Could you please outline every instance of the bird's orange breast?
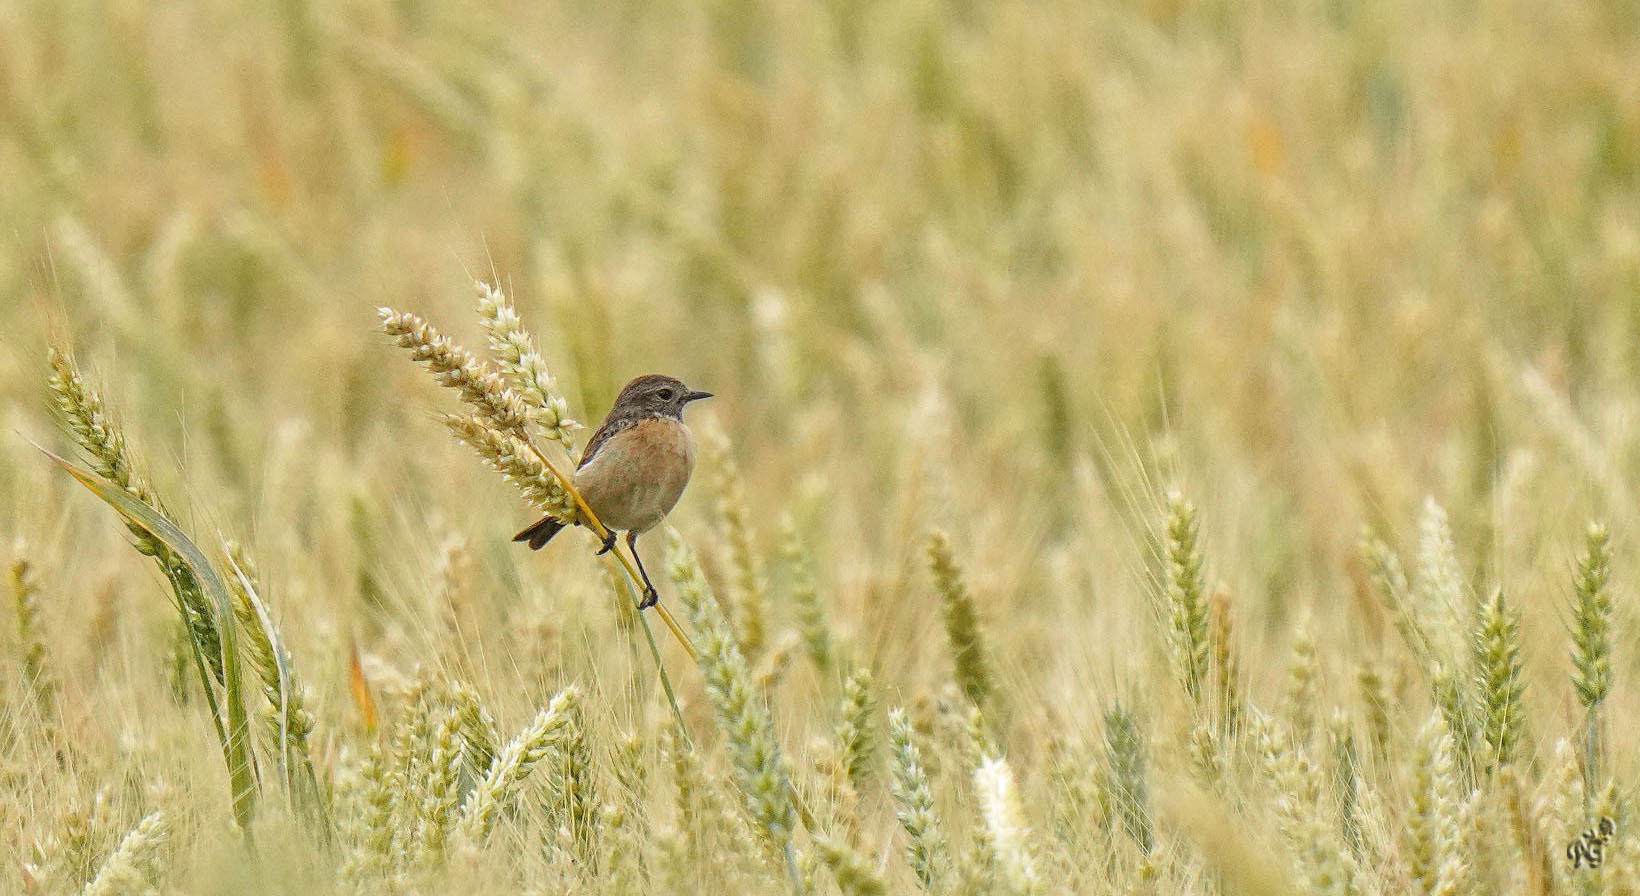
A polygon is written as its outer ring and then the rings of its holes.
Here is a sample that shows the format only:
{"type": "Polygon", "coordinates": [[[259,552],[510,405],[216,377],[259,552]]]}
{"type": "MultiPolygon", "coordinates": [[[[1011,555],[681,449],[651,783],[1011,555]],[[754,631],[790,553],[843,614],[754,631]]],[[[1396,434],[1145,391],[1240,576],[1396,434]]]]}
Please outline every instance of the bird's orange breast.
{"type": "Polygon", "coordinates": [[[675,506],[688,482],[694,465],[693,443],[688,428],[679,420],[657,417],[641,421],[609,437],[574,475],[576,486],[601,522],[612,529],[642,532],[654,527],[675,506]]]}

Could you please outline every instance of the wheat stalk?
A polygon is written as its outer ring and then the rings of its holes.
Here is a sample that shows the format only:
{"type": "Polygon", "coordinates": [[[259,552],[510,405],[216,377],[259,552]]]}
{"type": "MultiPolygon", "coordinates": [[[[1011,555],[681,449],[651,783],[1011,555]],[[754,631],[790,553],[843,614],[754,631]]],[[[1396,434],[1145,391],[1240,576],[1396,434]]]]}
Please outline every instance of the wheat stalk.
{"type": "Polygon", "coordinates": [[[850,674],[844,684],[844,692],[834,732],[839,767],[851,787],[858,793],[864,790],[874,770],[877,743],[873,720],[876,708],[876,699],[873,692],[873,676],[867,668],[859,667],[850,674]]]}
{"type": "MultiPolygon", "coordinates": [[[[549,514],[567,523],[584,522],[600,540],[611,535],[574,486],[573,480],[548,459],[532,442],[529,426],[540,413],[532,413],[525,399],[507,385],[505,378],[417,315],[383,307],[377,309],[384,331],[416,361],[426,364],[438,383],[455,391],[472,410],[471,415],[451,415],[445,419],[456,435],[549,514]]],[[[699,654],[664,605],[655,608],[681,646],[694,658],[699,654]]],[[[636,588],[642,580],[633,560],[618,548],[611,551],[626,573],[629,582],[636,588]]],[[[676,712],[676,701],[657,654],[658,670],[676,712]]],[[[631,592],[635,603],[639,592],[631,592]]]]}
{"type": "Polygon", "coordinates": [[[106,860],[93,879],[82,891],[82,896],[114,896],[118,894],[160,894],[157,883],[165,878],[161,853],[170,835],[169,819],[164,811],[156,811],[144,817],[121,841],[118,847],[106,860]]]}
{"type": "Polygon", "coordinates": [[[492,353],[496,356],[508,379],[530,409],[531,418],[548,439],[559,443],[568,451],[573,451],[573,433],[583,426],[569,417],[567,400],[562,394],[543,357],[536,348],[533,336],[525,329],[515,308],[504,292],[489,283],[476,282],[478,317],[486,332],[492,353]]]}
{"type": "Polygon", "coordinates": [[[1046,891],[1038,874],[1029,832],[1025,825],[1011,770],[1005,759],[986,757],[974,772],[974,787],[980,803],[983,820],[991,852],[1000,866],[1002,879],[1008,891],[1019,896],[1032,896],[1046,891]]]}
{"type": "Polygon", "coordinates": [[[794,822],[794,810],[788,794],[791,789],[766,702],[754,687],[750,669],[693,554],[675,532],[669,534],[665,565],[695,630],[700,633],[704,643],[699,664],[734,766],[746,807],[759,833],[778,852],[788,848],[794,822]]]}
{"type": "Polygon", "coordinates": [[[909,839],[906,848],[907,862],[925,890],[936,892],[944,878],[949,857],[947,841],[935,807],[931,783],[913,734],[912,726],[904,710],[896,707],[888,712],[890,736],[892,777],[891,790],[899,807],[896,814],[909,839]]]}
{"type": "Polygon", "coordinates": [[[455,830],[457,836],[469,842],[481,842],[490,832],[500,811],[513,801],[533,768],[559,746],[568,731],[572,709],[581,701],[581,692],[572,685],[559,692],[552,700],[525,728],[497,753],[484,777],[474,788],[460,808],[455,830]]]}

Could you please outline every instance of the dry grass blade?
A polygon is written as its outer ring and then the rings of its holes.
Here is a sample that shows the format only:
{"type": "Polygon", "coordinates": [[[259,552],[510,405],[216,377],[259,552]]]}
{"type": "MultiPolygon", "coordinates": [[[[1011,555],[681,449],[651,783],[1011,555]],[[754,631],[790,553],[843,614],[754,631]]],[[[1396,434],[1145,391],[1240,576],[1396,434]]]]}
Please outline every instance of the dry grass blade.
{"type": "Polygon", "coordinates": [[[211,601],[216,614],[223,679],[222,707],[226,718],[219,721],[220,742],[229,775],[234,816],[241,830],[248,835],[251,829],[258,786],[255,762],[251,751],[249,721],[242,697],[243,682],[238,631],[229,592],[205,556],[186,534],[152,508],[105,480],[41,448],[40,450],[94,494],[112,507],[134,526],[176,555],[211,601]]]}

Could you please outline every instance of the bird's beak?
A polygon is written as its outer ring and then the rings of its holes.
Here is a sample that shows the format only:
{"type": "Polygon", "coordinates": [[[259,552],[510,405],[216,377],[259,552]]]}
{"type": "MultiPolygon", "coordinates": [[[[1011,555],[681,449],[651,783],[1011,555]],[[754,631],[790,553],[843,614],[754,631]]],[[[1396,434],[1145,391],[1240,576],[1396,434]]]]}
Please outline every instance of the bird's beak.
{"type": "Polygon", "coordinates": [[[713,397],[712,393],[701,391],[690,391],[684,395],[683,402],[686,403],[708,398],[713,397]]]}

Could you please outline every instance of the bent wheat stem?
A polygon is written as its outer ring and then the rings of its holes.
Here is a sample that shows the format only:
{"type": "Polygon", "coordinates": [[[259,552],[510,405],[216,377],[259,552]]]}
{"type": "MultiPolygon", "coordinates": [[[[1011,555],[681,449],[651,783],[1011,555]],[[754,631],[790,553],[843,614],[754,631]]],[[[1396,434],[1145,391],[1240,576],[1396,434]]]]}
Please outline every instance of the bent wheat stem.
{"type": "MultiPolygon", "coordinates": [[[[582,521],[600,540],[609,541],[614,533],[601,522],[575,486],[571,477],[565,475],[524,433],[522,441],[560,484],[571,499],[582,521]]],[[[699,653],[666,607],[657,603],[654,608],[680,645],[693,660],[699,661],[699,653]]],[[[609,552],[617,559],[625,571],[630,583],[635,586],[641,585],[642,580],[633,561],[617,546],[609,552]]],[[[671,693],[670,683],[665,681],[664,667],[661,672],[669,697],[671,693]]],[[[640,611],[638,617],[648,632],[648,622],[640,611]]]]}

